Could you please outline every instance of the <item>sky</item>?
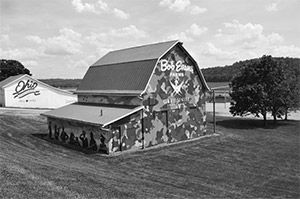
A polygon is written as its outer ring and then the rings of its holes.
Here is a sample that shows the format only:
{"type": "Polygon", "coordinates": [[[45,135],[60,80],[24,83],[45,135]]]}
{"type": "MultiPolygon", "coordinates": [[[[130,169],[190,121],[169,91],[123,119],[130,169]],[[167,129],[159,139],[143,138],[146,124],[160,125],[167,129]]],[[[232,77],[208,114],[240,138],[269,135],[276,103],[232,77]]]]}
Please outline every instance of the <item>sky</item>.
{"type": "Polygon", "coordinates": [[[294,0],[108,0],[0,0],[0,59],[13,59],[19,61],[32,72],[33,77],[41,79],[52,78],[82,78],[90,66],[108,52],[113,50],[177,39],[181,41],[186,49],[197,62],[200,68],[230,65],[237,61],[255,58],[270,54],[274,57],[300,57],[300,0],[294,0]]]}

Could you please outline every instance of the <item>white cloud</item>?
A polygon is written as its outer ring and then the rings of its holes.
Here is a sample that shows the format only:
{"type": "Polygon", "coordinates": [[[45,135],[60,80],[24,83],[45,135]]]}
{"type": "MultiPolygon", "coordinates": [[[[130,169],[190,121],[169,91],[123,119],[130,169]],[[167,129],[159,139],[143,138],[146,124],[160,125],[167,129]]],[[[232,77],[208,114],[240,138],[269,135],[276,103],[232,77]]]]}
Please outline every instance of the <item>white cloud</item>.
{"type": "Polygon", "coordinates": [[[100,14],[105,12],[106,13],[112,13],[117,17],[121,19],[127,19],[129,18],[129,14],[119,9],[109,7],[109,5],[101,0],[96,1],[98,2],[90,3],[83,3],[82,0],[72,0],[72,4],[76,11],[80,13],[84,12],[91,13],[100,14]]]}
{"type": "Polygon", "coordinates": [[[238,59],[239,55],[237,51],[226,51],[216,47],[213,43],[208,42],[207,44],[206,42],[206,46],[205,50],[202,51],[202,55],[207,56],[212,56],[216,58],[218,60],[234,60],[238,59]]]}
{"type": "Polygon", "coordinates": [[[21,63],[25,66],[23,67],[29,68],[33,68],[37,66],[38,66],[38,62],[34,60],[27,60],[29,61],[24,61],[21,63]]]}
{"type": "Polygon", "coordinates": [[[189,0],[161,0],[159,3],[160,6],[167,7],[171,10],[175,12],[181,12],[183,11],[191,4],[189,0]]]}
{"type": "Polygon", "coordinates": [[[0,44],[2,45],[6,44],[7,46],[10,42],[10,38],[9,35],[5,34],[6,35],[0,35],[0,44]]]}
{"type": "Polygon", "coordinates": [[[190,13],[194,15],[203,13],[207,11],[207,8],[201,8],[197,6],[195,6],[191,8],[190,13]]]}
{"type": "Polygon", "coordinates": [[[177,33],[174,34],[169,36],[170,37],[166,38],[170,40],[177,39],[184,42],[191,42],[195,40],[191,37],[196,36],[196,37],[200,36],[205,33],[208,29],[207,27],[198,27],[200,26],[194,23],[188,29],[183,32],[177,33]]]}
{"type": "Polygon", "coordinates": [[[77,61],[69,60],[69,64],[67,64],[69,68],[87,69],[90,66],[96,61],[96,57],[93,55],[91,55],[83,59],[77,61]]]}
{"type": "Polygon", "coordinates": [[[180,32],[182,33],[176,33],[172,35],[168,36],[168,38],[166,39],[171,40],[179,40],[183,42],[190,42],[195,41],[184,32],[180,32]]]}
{"type": "Polygon", "coordinates": [[[38,66],[37,59],[42,56],[43,56],[43,53],[41,48],[36,49],[28,48],[19,48],[21,49],[15,48],[16,49],[3,50],[1,47],[0,50],[1,59],[8,59],[20,61],[26,68],[33,68],[37,66],[38,66]]]}
{"type": "Polygon", "coordinates": [[[124,42],[124,41],[128,41],[130,40],[132,42],[140,40],[145,38],[149,36],[148,35],[145,31],[141,30],[139,30],[136,26],[132,25],[130,25],[128,26],[123,28],[117,29],[112,29],[110,30],[106,33],[91,33],[90,36],[85,37],[85,40],[89,42],[90,44],[94,44],[98,46],[101,45],[105,44],[106,48],[107,46],[111,46],[114,43],[116,43],[116,40],[120,40],[124,42]]]}
{"type": "Polygon", "coordinates": [[[136,39],[141,39],[146,37],[147,36],[146,32],[143,31],[136,28],[136,26],[132,25],[130,25],[130,26],[119,29],[113,29],[109,31],[109,35],[113,36],[114,37],[122,37],[120,38],[127,37],[132,37],[136,39]]]}
{"type": "Polygon", "coordinates": [[[206,32],[208,29],[207,27],[199,27],[199,25],[198,25],[194,23],[194,24],[191,25],[189,30],[186,32],[188,32],[195,36],[199,36],[206,32]]]}
{"type": "Polygon", "coordinates": [[[81,13],[82,12],[88,12],[97,13],[98,15],[98,10],[97,12],[94,4],[86,3],[82,3],[81,0],[72,0],[72,4],[76,10],[76,11],[81,13]]]}
{"type": "Polygon", "coordinates": [[[276,2],[274,2],[266,6],[266,11],[271,12],[278,11],[278,3],[276,2]]]}
{"type": "Polygon", "coordinates": [[[0,49],[1,58],[3,59],[7,59],[22,60],[30,60],[35,59],[41,55],[42,55],[41,49],[37,49],[27,48],[22,48],[18,49],[18,48],[6,50],[4,50],[1,48],[0,49]]]}
{"type": "Polygon", "coordinates": [[[129,14],[128,14],[123,11],[116,8],[115,9],[114,7],[113,12],[115,15],[117,17],[121,19],[128,19],[129,18],[129,14]]]}
{"type": "Polygon", "coordinates": [[[264,33],[264,29],[262,25],[260,24],[251,24],[253,23],[241,24],[239,21],[235,20],[231,23],[228,22],[224,23],[224,29],[219,29],[217,34],[215,36],[220,42],[226,45],[232,45],[241,46],[246,49],[250,49],[258,48],[264,46],[273,46],[280,45],[284,43],[284,39],[280,34],[276,33],[272,33],[267,35],[264,33]]]}
{"type": "Polygon", "coordinates": [[[46,54],[53,55],[60,55],[62,56],[75,54],[80,52],[82,47],[81,42],[82,42],[81,35],[81,34],[76,32],[71,29],[65,28],[61,29],[60,30],[60,35],[58,36],[52,37],[45,39],[43,39],[38,36],[27,36],[25,37],[26,39],[34,42],[41,45],[44,49],[44,53],[46,54]]]}
{"type": "Polygon", "coordinates": [[[273,55],[273,56],[284,57],[298,57],[299,59],[300,55],[300,48],[293,45],[288,46],[284,45],[280,45],[282,46],[273,47],[275,48],[270,49],[269,53],[273,55]]]}
{"type": "Polygon", "coordinates": [[[285,40],[283,36],[277,33],[271,32],[273,33],[266,34],[262,25],[260,24],[251,24],[253,23],[241,24],[239,21],[235,20],[229,23],[228,22],[224,23],[224,28],[218,30],[218,32],[215,36],[216,40],[214,42],[223,47],[221,48],[214,47],[214,44],[210,43],[207,44],[207,48],[203,51],[203,55],[208,56],[215,56],[219,58],[217,59],[222,59],[226,57],[245,59],[253,58],[256,54],[257,57],[261,56],[265,54],[269,54],[273,56],[278,56],[299,57],[300,53],[300,48],[293,45],[289,45],[285,44],[285,40]],[[224,51],[225,48],[232,51],[224,51]]]}

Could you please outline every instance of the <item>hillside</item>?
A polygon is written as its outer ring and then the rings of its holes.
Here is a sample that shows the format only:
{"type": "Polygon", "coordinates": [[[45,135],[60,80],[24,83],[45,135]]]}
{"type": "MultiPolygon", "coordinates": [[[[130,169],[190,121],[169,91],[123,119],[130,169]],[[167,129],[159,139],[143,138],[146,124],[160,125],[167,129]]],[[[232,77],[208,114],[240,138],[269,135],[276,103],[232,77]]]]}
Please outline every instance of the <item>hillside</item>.
{"type": "Polygon", "coordinates": [[[41,81],[49,85],[59,88],[77,88],[79,85],[81,81],[81,79],[65,79],[56,78],[52,79],[38,79],[41,81]]]}
{"type": "MultiPolygon", "coordinates": [[[[221,66],[202,69],[201,70],[207,82],[229,82],[237,73],[238,75],[239,69],[243,66],[245,66],[257,60],[258,59],[251,59],[249,60],[248,60],[236,62],[234,64],[221,67],[221,66]]],[[[292,67],[293,68],[300,73],[300,58],[292,58],[274,57],[275,60],[280,61],[288,67],[292,67]]]]}
{"type": "MultiPolygon", "coordinates": [[[[109,157],[97,154],[86,154],[51,142],[45,138],[43,134],[47,135],[47,127],[45,119],[36,113],[29,115],[12,110],[4,111],[0,111],[0,188],[1,198],[155,198],[300,198],[299,185],[299,121],[283,121],[276,125],[271,122],[269,128],[262,128],[262,121],[253,119],[235,119],[231,117],[217,117],[217,123],[218,136],[186,142],[166,147],[109,157]]],[[[208,121],[212,121],[211,113],[208,113],[208,121]]],[[[208,128],[212,130],[212,123],[208,122],[208,128]]]]}

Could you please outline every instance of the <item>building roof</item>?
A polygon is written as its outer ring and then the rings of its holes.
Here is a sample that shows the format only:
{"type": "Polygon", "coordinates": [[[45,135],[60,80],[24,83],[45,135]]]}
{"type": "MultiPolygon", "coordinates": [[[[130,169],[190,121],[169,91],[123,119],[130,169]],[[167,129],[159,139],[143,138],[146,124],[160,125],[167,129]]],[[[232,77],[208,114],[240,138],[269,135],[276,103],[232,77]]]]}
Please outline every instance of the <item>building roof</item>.
{"type": "Polygon", "coordinates": [[[7,78],[0,82],[0,88],[2,88],[11,83],[12,82],[13,82],[23,76],[24,76],[24,74],[20,74],[20,75],[11,76],[7,78]]]}
{"type": "Polygon", "coordinates": [[[125,95],[138,95],[143,92],[146,86],[154,68],[156,64],[157,60],[145,60],[143,61],[128,62],[111,65],[91,66],[85,76],[78,88],[76,92],[79,93],[95,93],[102,94],[100,93],[109,94],[116,94],[121,93],[125,95]]]}
{"type": "Polygon", "coordinates": [[[64,119],[81,122],[94,125],[98,125],[104,127],[123,118],[141,110],[144,107],[140,106],[135,107],[129,106],[124,107],[118,106],[113,106],[115,107],[100,105],[94,105],[96,104],[91,105],[75,103],[70,105],[69,105],[53,110],[46,112],[40,115],[60,119],[64,119]],[[102,115],[100,114],[102,110],[102,115]]]}
{"type": "Polygon", "coordinates": [[[140,46],[133,47],[119,50],[112,51],[108,53],[101,58],[92,65],[93,66],[116,64],[130,62],[149,60],[157,59],[165,53],[171,48],[179,42],[178,40],[174,40],[172,41],[162,42],[158,43],[140,46]]]}
{"type": "Polygon", "coordinates": [[[84,93],[105,94],[140,95],[144,91],[155,67],[158,59],[179,42],[177,41],[170,41],[147,45],[123,49],[109,52],[96,62],[89,68],[77,90],[75,93],[84,93]]]}

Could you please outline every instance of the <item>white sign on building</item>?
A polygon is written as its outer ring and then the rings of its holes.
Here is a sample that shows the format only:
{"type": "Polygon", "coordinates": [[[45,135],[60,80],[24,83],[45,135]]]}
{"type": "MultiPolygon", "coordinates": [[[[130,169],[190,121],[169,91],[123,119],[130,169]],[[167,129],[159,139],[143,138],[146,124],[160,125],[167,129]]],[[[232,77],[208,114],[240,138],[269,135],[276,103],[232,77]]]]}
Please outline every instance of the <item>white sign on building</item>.
{"type": "Polygon", "coordinates": [[[76,102],[77,102],[77,96],[70,92],[53,87],[33,78],[26,74],[21,75],[12,76],[0,82],[0,106],[7,107],[33,108],[51,108],[49,109],[57,108],[76,102]]]}

